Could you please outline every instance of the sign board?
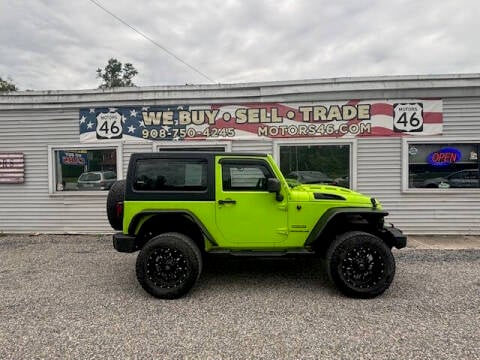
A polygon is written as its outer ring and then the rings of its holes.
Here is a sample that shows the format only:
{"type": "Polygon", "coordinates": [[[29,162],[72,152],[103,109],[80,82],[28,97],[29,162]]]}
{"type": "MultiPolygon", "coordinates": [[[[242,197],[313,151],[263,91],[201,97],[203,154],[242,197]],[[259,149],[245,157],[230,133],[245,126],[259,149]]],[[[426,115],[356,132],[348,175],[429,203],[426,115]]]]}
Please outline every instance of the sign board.
{"type": "Polygon", "coordinates": [[[353,100],[342,102],[274,103],[221,104],[203,105],[139,106],[100,108],[84,108],[79,110],[80,142],[90,142],[119,139],[126,140],[135,140],[142,139],[148,141],[169,140],[173,141],[196,140],[248,140],[290,138],[345,138],[375,136],[404,136],[437,135],[442,133],[443,117],[442,99],[402,99],[400,100],[377,100],[363,101],[353,100]]]}
{"type": "Polygon", "coordinates": [[[24,153],[0,153],[0,184],[15,184],[24,183],[24,153]]]}
{"type": "Polygon", "coordinates": [[[431,152],[427,158],[427,161],[430,165],[439,167],[443,166],[447,166],[457,162],[462,159],[462,155],[461,151],[455,148],[450,147],[446,147],[437,151],[431,152]]]}
{"type": "Polygon", "coordinates": [[[69,166],[84,166],[88,164],[87,154],[85,151],[81,153],[70,151],[60,151],[60,156],[61,164],[69,166]]]}

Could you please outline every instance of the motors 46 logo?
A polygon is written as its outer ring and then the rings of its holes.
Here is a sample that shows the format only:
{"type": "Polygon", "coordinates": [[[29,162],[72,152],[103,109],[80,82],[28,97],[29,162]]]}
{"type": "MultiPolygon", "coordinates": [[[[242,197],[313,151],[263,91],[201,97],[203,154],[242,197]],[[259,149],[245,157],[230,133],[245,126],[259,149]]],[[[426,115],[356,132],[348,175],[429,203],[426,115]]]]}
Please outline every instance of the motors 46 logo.
{"type": "Polygon", "coordinates": [[[97,119],[96,134],[97,139],[117,139],[122,138],[123,131],[122,122],[122,117],[120,113],[116,112],[109,112],[107,113],[101,113],[97,115],[97,119]]]}
{"type": "Polygon", "coordinates": [[[423,116],[423,103],[397,103],[393,105],[393,128],[394,132],[423,132],[423,125],[424,121],[423,116]]]}

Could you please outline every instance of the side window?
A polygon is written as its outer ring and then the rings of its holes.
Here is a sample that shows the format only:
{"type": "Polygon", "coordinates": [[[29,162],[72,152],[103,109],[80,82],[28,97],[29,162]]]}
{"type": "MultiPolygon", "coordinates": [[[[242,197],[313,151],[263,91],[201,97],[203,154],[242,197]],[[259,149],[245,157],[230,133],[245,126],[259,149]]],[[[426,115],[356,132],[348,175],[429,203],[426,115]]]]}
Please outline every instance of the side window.
{"type": "Polygon", "coordinates": [[[478,179],[479,177],[479,172],[477,171],[470,171],[468,172],[466,177],[469,179],[478,179]]]}
{"type": "Polygon", "coordinates": [[[205,191],[207,188],[207,161],[199,159],[142,159],[137,161],[136,166],[136,173],[133,185],[135,190],[148,191],[205,191]]]}
{"type": "Polygon", "coordinates": [[[461,171],[457,173],[456,173],[451,176],[450,175],[450,179],[459,180],[468,179],[469,177],[467,172],[465,171],[461,171]]]}
{"type": "Polygon", "coordinates": [[[228,163],[222,165],[222,182],[224,191],[266,191],[267,187],[267,179],[274,177],[270,169],[265,164],[256,164],[228,163]]]}

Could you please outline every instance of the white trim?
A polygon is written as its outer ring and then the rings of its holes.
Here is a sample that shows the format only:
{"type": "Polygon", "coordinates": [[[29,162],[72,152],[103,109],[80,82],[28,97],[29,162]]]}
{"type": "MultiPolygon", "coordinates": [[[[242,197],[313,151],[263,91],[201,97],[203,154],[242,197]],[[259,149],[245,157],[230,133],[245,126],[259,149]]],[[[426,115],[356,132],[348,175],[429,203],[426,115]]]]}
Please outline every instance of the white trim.
{"type": "Polygon", "coordinates": [[[409,188],[408,183],[409,166],[408,161],[408,145],[413,143],[422,144],[432,144],[439,143],[437,144],[452,143],[480,143],[480,137],[447,137],[428,137],[402,138],[402,148],[401,152],[402,156],[402,193],[432,194],[444,194],[467,193],[480,193],[480,188],[468,188],[462,189],[458,188],[452,189],[409,188]]]}
{"type": "Polygon", "coordinates": [[[347,138],[333,139],[329,138],[327,139],[287,139],[275,140],[273,143],[273,157],[280,168],[280,154],[279,147],[287,145],[303,146],[310,145],[316,146],[331,145],[349,145],[350,149],[350,161],[349,168],[350,189],[354,191],[357,187],[357,138],[347,138]]]}
{"type": "Polygon", "coordinates": [[[232,141],[183,141],[179,142],[175,141],[159,141],[152,143],[152,152],[158,152],[160,147],[181,148],[201,147],[224,146],[226,152],[231,152],[232,145],[232,141]]]}
{"type": "Polygon", "coordinates": [[[55,187],[55,151],[75,149],[89,150],[102,149],[116,149],[116,167],[117,179],[123,179],[123,147],[121,142],[113,142],[115,143],[101,144],[77,144],[73,145],[69,144],[61,145],[48,145],[48,190],[50,196],[83,196],[87,195],[102,196],[106,196],[109,191],[57,191],[55,187]]]}

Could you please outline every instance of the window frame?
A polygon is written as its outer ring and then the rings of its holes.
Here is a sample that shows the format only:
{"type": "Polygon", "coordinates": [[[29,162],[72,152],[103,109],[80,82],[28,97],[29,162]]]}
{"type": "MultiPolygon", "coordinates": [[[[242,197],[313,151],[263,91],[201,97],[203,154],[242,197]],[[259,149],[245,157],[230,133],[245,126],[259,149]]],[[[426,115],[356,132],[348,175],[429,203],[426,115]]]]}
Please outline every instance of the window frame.
{"type": "Polygon", "coordinates": [[[353,138],[345,139],[316,138],[314,139],[293,139],[277,140],[273,142],[273,157],[280,169],[281,166],[280,161],[280,146],[333,146],[348,145],[350,149],[349,171],[350,185],[349,189],[355,191],[357,188],[357,139],[353,138]]]}
{"type": "Polygon", "coordinates": [[[480,188],[409,188],[409,156],[408,149],[410,144],[446,144],[448,143],[453,144],[457,143],[468,144],[480,144],[480,138],[464,137],[444,137],[440,138],[436,137],[421,137],[417,138],[402,138],[402,193],[416,193],[437,194],[450,193],[448,194],[463,193],[480,193],[480,188]]]}
{"type": "Polygon", "coordinates": [[[123,179],[123,165],[122,150],[123,148],[122,143],[116,143],[100,144],[70,144],[48,145],[48,191],[50,196],[101,196],[106,197],[109,191],[60,191],[56,190],[55,182],[56,176],[56,170],[55,151],[63,151],[72,149],[89,150],[116,150],[116,168],[117,180],[123,179]]]}
{"type": "Polygon", "coordinates": [[[226,153],[231,151],[232,144],[231,141],[197,141],[184,140],[180,141],[159,141],[152,143],[152,151],[156,153],[161,152],[161,148],[169,148],[169,152],[171,149],[178,148],[179,151],[188,151],[189,148],[216,147],[224,147],[226,153]]]}

